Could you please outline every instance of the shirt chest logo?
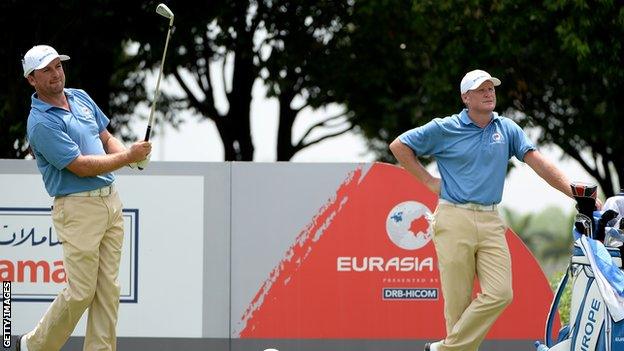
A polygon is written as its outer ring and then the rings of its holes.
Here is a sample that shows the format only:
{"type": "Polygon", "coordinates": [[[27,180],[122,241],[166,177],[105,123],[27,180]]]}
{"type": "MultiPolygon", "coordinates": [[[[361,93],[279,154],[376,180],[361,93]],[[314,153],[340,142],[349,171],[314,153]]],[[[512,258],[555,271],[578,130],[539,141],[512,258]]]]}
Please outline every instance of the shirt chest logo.
{"type": "Polygon", "coordinates": [[[88,119],[93,119],[94,117],[92,111],[87,107],[83,106],[81,109],[83,116],[88,119]]]}
{"type": "Polygon", "coordinates": [[[494,132],[491,137],[491,144],[503,144],[505,141],[502,134],[498,132],[494,132]]]}

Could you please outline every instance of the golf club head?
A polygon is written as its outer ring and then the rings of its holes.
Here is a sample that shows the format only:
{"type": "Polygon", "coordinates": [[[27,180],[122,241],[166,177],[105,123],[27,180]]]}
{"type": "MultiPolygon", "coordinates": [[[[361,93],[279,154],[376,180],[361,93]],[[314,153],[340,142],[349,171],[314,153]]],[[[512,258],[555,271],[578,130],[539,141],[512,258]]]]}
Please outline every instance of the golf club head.
{"type": "Polygon", "coordinates": [[[168,19],[173,20],[174,16],[173,12],[165,5],[166,4],[161,3],[157,6],[156,11],[156,13],[168,19]]]}
{"type": "Polygon", "coordinates": [[[591,218],[581,213],[577,213],[575,216],[575,220],[574,225],[576,230],[579,234],[588,236],[588,237],[592,238],[592,223],[591,218]]]}

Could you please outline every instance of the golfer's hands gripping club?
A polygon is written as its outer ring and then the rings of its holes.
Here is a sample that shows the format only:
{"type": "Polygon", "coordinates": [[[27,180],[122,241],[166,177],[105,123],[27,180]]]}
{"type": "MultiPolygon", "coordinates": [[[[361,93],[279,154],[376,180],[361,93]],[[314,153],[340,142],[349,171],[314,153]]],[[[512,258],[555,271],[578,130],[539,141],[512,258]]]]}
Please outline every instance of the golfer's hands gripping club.
{"type": "Polygon", "coordinates": [[[137,166],[139,170],[142,170],[146,168],[148,163],[149,163],[151,157],[151,153],[147,155],[147,156],[144,160],[137,162],[137,166]]]}
{"type": "Polygon", "coordinates": [[[128,164],[128,167],[132,169],[137,169],[141,170],[145,169],[151,158],[151,154],[149,154],[146,159],[143,160],[138,162],[135,162],[128,164]]]}
{"type": "Polygon", "coordinates": [[[129,167],[134,169],[135,168],[143,169],[149,161],[149,156],[151,152],[152,146],[150,142],[146,141],[138,141],[133,144],[130,148],[126,150],[127,155],[130,162],[128,164],[129,167]]]}

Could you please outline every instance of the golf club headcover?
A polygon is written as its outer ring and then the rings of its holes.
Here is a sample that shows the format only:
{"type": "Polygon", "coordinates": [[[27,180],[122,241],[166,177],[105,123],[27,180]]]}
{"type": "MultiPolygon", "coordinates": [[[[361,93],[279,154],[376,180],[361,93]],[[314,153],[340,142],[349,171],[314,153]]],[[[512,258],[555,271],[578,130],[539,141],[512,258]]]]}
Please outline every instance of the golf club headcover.
{"type": "Polygon", "coordinates": [[[577,209],[579,213],[583,214],[588,217],[592,220],[592,228],[593,226],[593,212],[596,208],[597,185],[589,183],[578,182],[574,182],[570,184],[573,196],[577,203],[577,209]]]}

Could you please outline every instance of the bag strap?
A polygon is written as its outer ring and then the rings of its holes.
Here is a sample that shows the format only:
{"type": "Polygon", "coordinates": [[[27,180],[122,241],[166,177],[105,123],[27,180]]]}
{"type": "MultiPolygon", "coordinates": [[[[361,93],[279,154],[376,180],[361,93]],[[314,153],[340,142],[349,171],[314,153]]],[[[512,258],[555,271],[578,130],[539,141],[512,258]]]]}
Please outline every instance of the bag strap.
{"type": "Polygon", "coordinates": [[[549,311],[547,320],[546,324],[545,335],[544,339],[547,347],[551,347],[554,345],[554,341],[552,338],[552,329],[556,313],[557,313],[559,303],[565,289],[569,276],[571,272],[571,263],[566,270],[566,272],[562,278],[558,285],[557,291],[554,298],[549,311]]]}

